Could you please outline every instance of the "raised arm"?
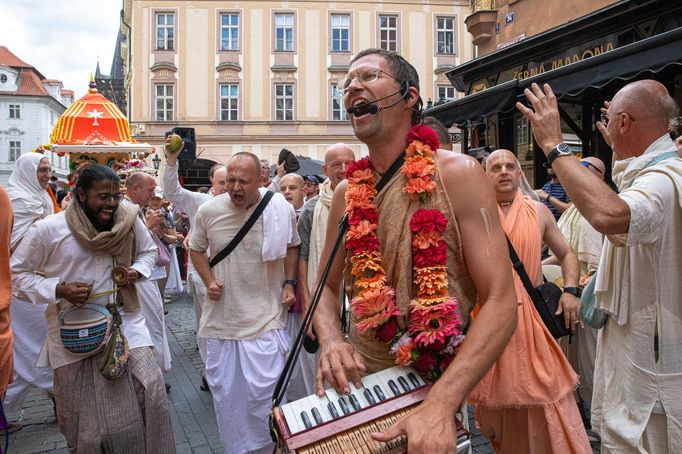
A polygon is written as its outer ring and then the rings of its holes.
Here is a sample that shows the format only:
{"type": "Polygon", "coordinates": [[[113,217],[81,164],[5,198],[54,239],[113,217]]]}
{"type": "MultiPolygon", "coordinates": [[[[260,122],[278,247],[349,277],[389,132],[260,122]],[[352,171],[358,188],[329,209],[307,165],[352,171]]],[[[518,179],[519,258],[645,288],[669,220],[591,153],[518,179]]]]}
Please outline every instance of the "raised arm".
{"type": "Polygon", "coordinates": [[[212,198],[208,195],[197,192],[193,192],[183,188],[179,183],[177,157],[179,152],[175,154],[171,154],[166,149],[166,165],[163,174],[162,180],[164,196],[168,200],[176,207],[185,212],[191,219],[195,216],[200,205],[212,198]]]}

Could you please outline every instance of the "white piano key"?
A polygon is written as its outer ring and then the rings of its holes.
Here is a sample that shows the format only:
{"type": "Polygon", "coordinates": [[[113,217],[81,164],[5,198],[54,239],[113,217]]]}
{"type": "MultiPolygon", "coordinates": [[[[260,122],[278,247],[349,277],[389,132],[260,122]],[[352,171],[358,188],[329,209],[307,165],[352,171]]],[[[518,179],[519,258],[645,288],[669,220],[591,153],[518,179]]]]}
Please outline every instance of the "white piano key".
{"type": "Polygon", "coordinates": [[[376,376],[376,374],[372,374],[363,378],[363,382],[366,388],[370,389],[372,394],[377,401],[377,403],[388,398],[390,396],[390,392],[387,389],[386,384],[380,381],[376,376]],[[380,389],[383,396],[382,398],[377,394],[376,390],[377,386],[380,389]]]}
{"type": "Polygon", "coordinates": [[[333,388],[325,389],[328,399],[333,402],[340,416],[351,413],[355,411],[351,405],[350,402],[346,396],[339,395],[333,388]],[[344,405],[347,410],[347,413],[342,410],[344,405]],[[341,402],[344,402],[342,406],[341,402]]]}
{"type": "MultiPolygon", "coordinates": [[[[309,404],[312,416],[312,409],[316,408],[320,415],[323,423],[329,421],[333,419],[327,407],[328,400],[326,397],[322,398],[316,396],[316,395],[312,395],[305,398],[309,404]]],[[[316,421],[316,425],[321,423],[316,421]]]]}
{"type": "Polygon", "coordinates": [[[299,423],[299,418],[296,417],[293,410],[292,403],[287,403],[281,407],[284,417],[291,433],[293,434],[302,431],[301,426],[299,423]]]}
{"type": "Polygon", "coordinates": [[[351,390],[351,394],[356,397],[359,403],[361,408],[366,408],[370,406],[370,404],[366,397],[364,395],[363,390],[364,392],[364,387],[358,388],[353,384],[351,382],[350,386],[351,390]]]}

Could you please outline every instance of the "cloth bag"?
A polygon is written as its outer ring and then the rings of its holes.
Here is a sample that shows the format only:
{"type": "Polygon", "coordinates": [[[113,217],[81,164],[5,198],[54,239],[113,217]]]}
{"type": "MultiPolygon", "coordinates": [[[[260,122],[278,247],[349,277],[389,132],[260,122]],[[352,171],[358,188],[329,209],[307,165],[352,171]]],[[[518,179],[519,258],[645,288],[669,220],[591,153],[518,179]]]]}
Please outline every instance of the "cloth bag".
{"type": "Polygon", "coordinates": [[[152,233],[152,237],[158,249],[158,256],[157,260],[156,265],[160,267],[165,267],[171,263],[171,258],[169,249],[160,239],[157,235],[153,234],[152,233]]]}
{"type": "Polygon", "coordinates": [[[596,279],[596,275],[593,275],[583,290],[580,301],[579,312],[579,318],[585,323],[591,327],[596,329],[600,329],[605,325],[608,316],[607,313],[596,307],[595,287],[596,279]]]}
{"type": "Polygon", "coordinates": [[[99,352],[103,348],[110,336],[113,318],[109,311],[100,305],[94,304],[86,304],[79,308],[75,306],[73,306],[61,311],[59,315],[60,330],[59,334],[62,342],[63,348],[72,354],[85,357],[93,355],[99,352]]]}
{"type": "Polygon", "coordinates": [[[126,372],[129,355],[129,348],[128,343],[120,328],[122,319],[114,303],[107,305],[107,308],[111,314],[112,318],[112,325],[111,333],[102,354],[99,359],[99,366],[101,375],[105,378],[110,380],[114,380],[123,376],[126,372]]]}

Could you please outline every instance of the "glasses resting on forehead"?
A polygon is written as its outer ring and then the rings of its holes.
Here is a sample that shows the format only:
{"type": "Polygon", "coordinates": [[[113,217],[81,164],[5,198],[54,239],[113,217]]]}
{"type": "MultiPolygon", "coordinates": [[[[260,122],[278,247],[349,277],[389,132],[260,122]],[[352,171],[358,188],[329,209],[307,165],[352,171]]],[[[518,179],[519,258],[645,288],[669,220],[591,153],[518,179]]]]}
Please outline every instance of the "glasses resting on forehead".
{"type": "Polygon", "coordinates": [[[364,86],[372,83],[381,77],[383,74],[395,80],[399,80],[392,75],[378,68],[362,68],[347,74],[337,86],[337,90],[343,95],[347,94],[349,86],[356,78],[360,84],[364,86]]]}
{"type": "Polygon", "coordinates": [[[120,203],[124,198],[124,194],[122,193],[111,194],[107,193],[101,193],[99,194],[95,194],[95,196],[99,201],[106,202],[110,200],[112,200],[117,203],[120,203]]]}
{"type": "Polygon", "coordinates": [[[580,161],[581,165],[589,169],[590,167],[596,170],[599,174],[603,174],[603,171],[593,164],[587,161],[580,161]]]}

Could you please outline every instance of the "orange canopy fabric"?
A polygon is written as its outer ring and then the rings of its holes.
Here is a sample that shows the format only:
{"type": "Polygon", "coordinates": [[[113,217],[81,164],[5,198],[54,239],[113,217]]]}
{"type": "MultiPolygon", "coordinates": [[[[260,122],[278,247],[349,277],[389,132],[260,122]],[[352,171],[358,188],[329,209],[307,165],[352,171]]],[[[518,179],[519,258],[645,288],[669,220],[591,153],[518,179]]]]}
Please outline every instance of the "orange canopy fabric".
{"type": "Polygon", "coordinates": [[[136,142],[131,138],[129,123],[117,106],[102,95],[91,85],[89,92],[79,100],[70,105],[60,117],[52,133],[50,140],[52,144],[67,145],[91,145],[112,144],[116,142],[136,142]]]}

